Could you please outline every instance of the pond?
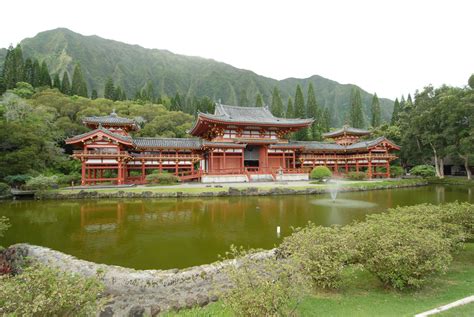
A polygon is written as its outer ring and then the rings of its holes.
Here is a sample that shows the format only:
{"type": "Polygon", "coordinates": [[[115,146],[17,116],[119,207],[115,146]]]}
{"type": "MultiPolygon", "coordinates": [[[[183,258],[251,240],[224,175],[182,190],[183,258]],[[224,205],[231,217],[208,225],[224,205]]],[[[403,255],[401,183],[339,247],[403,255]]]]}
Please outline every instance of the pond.
{"type": "Polygon", "coordinates": [[[14,201],[0,203],[0,216],[8,216],[12,225],[0,242],[2,246],[23,242],[47,247],[64,252],[85,260],[140,269],[157,269],[180,268],[208,263],[218,260],[218,255],[227,252],[231,244],[257,248],[271,248],[280,243],[282,238],[291,233],[291,227],[303,226],[309,221],[326,226],[333,224],[348,224],[355,220],[363,220],[366,214],[380,212],[392,207],[422,203],[439,203],[457,201],[474,202],[474,189],[457,186],[428,186],[422,187],[362,192],[339,193],[337,203],[328,203],[330,195],[245,197],[170,199],[122,199],[55,201],[14,201]],[[281,229],[281,235],[276,234],[278,225],[281,229]]]}

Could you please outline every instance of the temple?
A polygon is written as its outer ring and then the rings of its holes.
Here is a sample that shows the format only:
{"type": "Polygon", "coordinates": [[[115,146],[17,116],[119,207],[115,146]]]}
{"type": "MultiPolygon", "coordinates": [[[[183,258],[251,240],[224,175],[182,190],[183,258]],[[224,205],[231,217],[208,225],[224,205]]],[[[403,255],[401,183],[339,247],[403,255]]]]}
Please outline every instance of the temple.
{"type": "Polygon", "coordinates": [[[277,118],[265,107],[241,107],[216,104],[215,114],[199,113],[195,123],[188,133],[195,138],[148,138],[131,136],[141,128],[134,120],[120,117],[113,111],[109,116],[95,117],[84,117],[83,122],[91,131],[67,139],[66,143],[74,148],[73,157],[81,161],[82,171],[82,185],[92,185],[100,183],[125,184],[146,184],[146,175],[158,170],[173,173],[183,181],[222,182],[235,182],[307,180],[311,168],[322,165],[331,168],[336,175],[344,174],[353,171],[365,171],[369,178],[378,177],[390,177],[390,161],[397,157],[391,152],[400,148],[384,137],[368,140],[360,140],[361,137],[367,137],[371,132],[346,126],[338,130],[323,135],[334,142],[292,141],[288,139],[291,133],[310,126],[314,119],[277,118]]]}

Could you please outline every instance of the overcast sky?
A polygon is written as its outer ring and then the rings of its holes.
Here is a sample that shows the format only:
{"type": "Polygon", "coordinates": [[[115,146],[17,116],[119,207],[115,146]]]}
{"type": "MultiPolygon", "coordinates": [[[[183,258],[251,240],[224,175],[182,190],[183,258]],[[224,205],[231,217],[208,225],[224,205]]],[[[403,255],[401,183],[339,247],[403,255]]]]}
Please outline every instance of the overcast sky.
{"type": "Polygon", "coordinates": [[[131,0],[126,1],[84,0],[78,1],[24,0],[19,1],[4,1],[1,6],[0,27],[0,47],[6,47],[45,30],[64,27],[85,35],[95,35],[149,48],[167,49],[175,53],[210,58],[269,77],[280,79],[291,77],[305,78],[315,74],[343,83],[353,83],[370,92],[377,92],[380,97],[394,98],[431,84],[438,86],[444,83],[463,87],[474,70],[474,0],[423,1],[419,0],[403,1],[362,0],[350,1],[265,1],[261,0],[211,1],[206,0],[174,1],[131,0]]]}

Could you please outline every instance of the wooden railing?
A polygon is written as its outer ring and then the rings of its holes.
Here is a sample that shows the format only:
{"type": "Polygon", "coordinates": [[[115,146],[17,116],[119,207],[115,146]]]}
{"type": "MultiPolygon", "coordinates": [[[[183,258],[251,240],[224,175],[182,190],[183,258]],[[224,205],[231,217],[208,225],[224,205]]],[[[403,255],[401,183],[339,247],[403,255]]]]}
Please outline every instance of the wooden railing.
{"type": "Polygon", "coordinates": [[[74,152],[73,150],[73,155],[79,157],[83,156],[92,157],[98,157],[96,158],[103,157],[107,157],[130,156],[129,152],[125,151],[115,152],[109,152],[91,151],[87,151],[75,150],[74,152]]]}
{"type": "Polygon", "coordinates": [[[195,159],[199,160],[202,159],[202,156],[194,154],[146,154],[142,153],[136,154],[135,153],[131,155],[135,158],[152,159],[156,160],[167,159],[195,159]]]}
{"type": "Polygon", "coordinates": [[[344,160],[365,159],[376,159],[380,158],[383,159],[396,158],[396,156],[392,154],[384,154],[386,153],[381,154],[377,154],[373,153],[374,154],[367,154],[345,155],[319,155],[303,154],[299,157],[302,159],[321,160],[344,160]]]}

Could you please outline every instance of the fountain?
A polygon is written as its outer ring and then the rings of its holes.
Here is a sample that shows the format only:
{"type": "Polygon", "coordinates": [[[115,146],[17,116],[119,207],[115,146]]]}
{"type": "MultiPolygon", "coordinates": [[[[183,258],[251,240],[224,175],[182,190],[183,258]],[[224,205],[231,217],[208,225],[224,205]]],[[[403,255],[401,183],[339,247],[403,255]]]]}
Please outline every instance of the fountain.
{"type": "Polygon", "coordinates": [[[317,199],[310,202],[315,205],[330,207],[345,208],[372,208],[378,205],[371,202],[358,200],[337,198],[339,190],[341,185],[339,181],[335,180],[331,180],[329,183],[330,185],[328,190],[330,195],[330,199],[317,199]]]}

